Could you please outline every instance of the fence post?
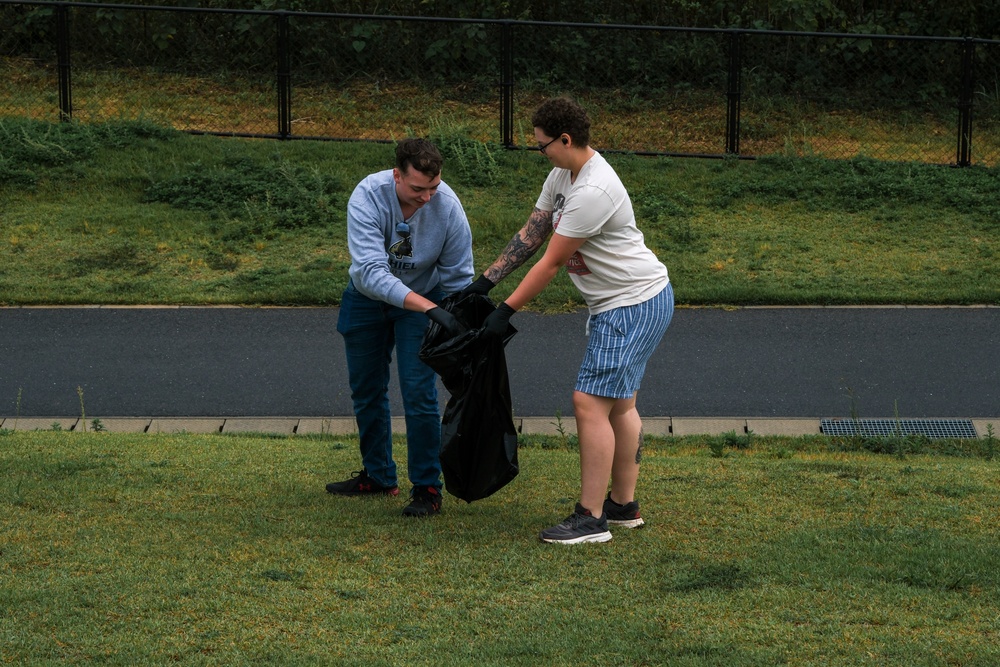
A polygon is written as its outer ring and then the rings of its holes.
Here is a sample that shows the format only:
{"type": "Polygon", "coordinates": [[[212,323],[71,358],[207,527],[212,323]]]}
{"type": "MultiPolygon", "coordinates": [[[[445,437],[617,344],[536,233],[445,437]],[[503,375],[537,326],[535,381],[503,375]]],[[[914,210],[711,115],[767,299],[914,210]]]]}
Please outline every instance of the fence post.
{"type": "Polygon", "coordinates": [[[277,81],[278,103],[278,135],[280,139],[289,139],[291,135],[291,81],[289,47],[289,21],[287,13],[283,10],[276,13],[277,23],[277,81]]]}
{"type": "Polygon", "coordinates": [[[69,9],[65,4],[60,4],[55,7],[55,23],[59,97],[60,121],[67,122],[72,119],[72,100],[71,77],[69,9]]]}
{"type": "Polygon", "coordinates": [[[501,44],[500,99],[500,131],[502,144],[508,148],[514,148],[513,129],[513,27],[511,22],[505,20],[501,25],[501,32],[500,36],[501,44]]]}
{"type": "Polygon", "coordinates": [[[959,120],[957,156],[956,162],[959,167],[966,167],[971,165],[971,146],[974,74],[975,43],[973,39],[967,37],[964,42],[961,63],[961,84],[958,103],[959,120]]]}
{"type": "Polygon", "coordinates": [[[740,151],[740,115],[741,93],[741,60],[742,32],[732,30],[729,34],[729,61],[727,103],[726,145],[725,150],[726,154],[738,155],[740,151]]]}

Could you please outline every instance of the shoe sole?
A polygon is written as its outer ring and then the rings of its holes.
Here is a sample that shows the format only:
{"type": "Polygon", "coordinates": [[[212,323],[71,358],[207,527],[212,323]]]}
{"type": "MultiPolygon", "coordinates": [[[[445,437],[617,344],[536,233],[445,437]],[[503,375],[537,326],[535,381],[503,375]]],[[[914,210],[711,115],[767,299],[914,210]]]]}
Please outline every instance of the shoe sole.
{"type": "Polygon", "coordinates": [[[391,489],[376,491],[355,492],[347,491],[339,491],[327,487],[326,490],[329,494],[351,497],[366,496],[398,496],[399,492],[398,487],[391,489]]]}
{"type": "Polygon", "coordinates": [[[622,527],[631,529],[642,527],[645,523],[641,517],[628,520],[616,520],[608,519],[607,521],[609,526],[622,527]]]}
{"type": "Polygon", "coordinates": [[[570,545],[588,543],[601,543],[610,541],[613,535],[608,531],[604,532],[586,535],[567,539],[547,538],[539,536],[542,542],[553,544],[561,544],[570,545]]]}
{"type": "Polygon", "coordinates": [[[440,515],[440,510],[429,512],[411,512],[404,509],[402,513],[403,516],[417,518],[424,518],[432,516],[436,516],[440,515]]]}

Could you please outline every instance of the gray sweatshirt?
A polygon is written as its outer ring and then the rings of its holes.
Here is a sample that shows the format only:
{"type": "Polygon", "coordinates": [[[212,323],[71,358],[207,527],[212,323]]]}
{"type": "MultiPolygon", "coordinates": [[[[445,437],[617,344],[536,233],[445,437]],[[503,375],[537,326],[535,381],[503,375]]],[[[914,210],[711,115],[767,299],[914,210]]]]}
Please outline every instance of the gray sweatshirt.
{"type": "Polygon", "coordinates": [[[410,290],[425,296],[438,286],[446,294],[454,293],[468,285],[473,277],[472,236],[468,221],[460,201],[452,189],[442,181],[431,200],[404,221],[395,187],[392,169],[369,175],[358,184],[349,200],[347,217],[348,243],[351,259],[349,274],[355,287],[367,297],[401,307],[410,290]],[[403,237],[397,232],[397,225],[405,221],[409,228],[412,257],[401,253],[403,237]]]}

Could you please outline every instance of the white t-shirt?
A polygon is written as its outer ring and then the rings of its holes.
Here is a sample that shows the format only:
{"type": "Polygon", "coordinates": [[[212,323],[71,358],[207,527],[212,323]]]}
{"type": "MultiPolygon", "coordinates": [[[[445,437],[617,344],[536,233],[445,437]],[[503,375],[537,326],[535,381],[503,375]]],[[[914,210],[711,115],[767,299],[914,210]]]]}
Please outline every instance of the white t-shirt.
{"type": "Polygon", "coordinates": [[[573,183],[569,169],[554,168],[546,179],[536,204],[537,209],[551,212],[555,233],[572,238],[588,239],[567,262],[566,267],[572,280],[581,293],[591,314],[644,302],[659,293],[669,283],[667,268],[645,245],[642,232],[638,230],[628,193],[614,170],[600,154],[595,152],[582,168],[573,183]]]}

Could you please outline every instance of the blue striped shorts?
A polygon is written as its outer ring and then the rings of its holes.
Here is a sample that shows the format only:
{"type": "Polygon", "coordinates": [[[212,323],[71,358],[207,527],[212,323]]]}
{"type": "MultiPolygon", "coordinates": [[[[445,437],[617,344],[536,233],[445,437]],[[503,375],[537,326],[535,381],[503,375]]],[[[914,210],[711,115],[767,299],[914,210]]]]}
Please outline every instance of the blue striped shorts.
{"type": "Polygon", "coordinates": [[[648,361],[669,326],[674,311],[674,300],[672,287],[669,283],[658,295],[640,304],[616,308],[593,315],[589,321],[589,338],[586,353],[580,368],[575,390],[597,396],[620,399],[630,398],[638,391],[648,361]]]}

